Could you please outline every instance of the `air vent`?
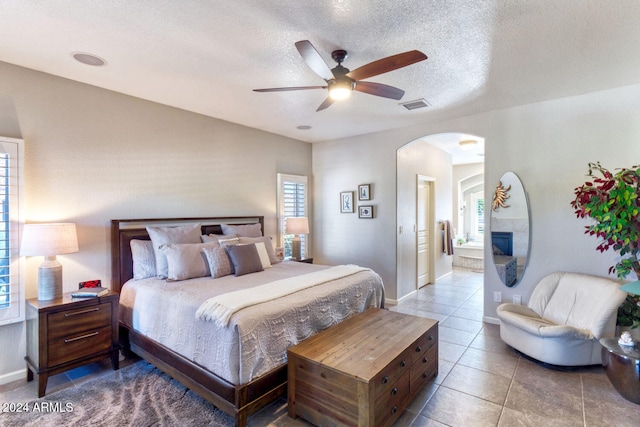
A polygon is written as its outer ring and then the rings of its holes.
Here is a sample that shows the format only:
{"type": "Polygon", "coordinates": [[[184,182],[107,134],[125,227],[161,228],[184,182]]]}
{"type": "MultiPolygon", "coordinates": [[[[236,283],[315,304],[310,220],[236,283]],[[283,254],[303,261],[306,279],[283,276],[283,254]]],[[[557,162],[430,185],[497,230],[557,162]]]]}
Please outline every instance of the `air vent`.
{"type": "Polygon", "coordinates": [[[399,103],[408,110],[413,110],[421,108],[429,107],[431,105],[424,99],[420,99],[416,100],[410,101],[403,103],[399,103]]]}

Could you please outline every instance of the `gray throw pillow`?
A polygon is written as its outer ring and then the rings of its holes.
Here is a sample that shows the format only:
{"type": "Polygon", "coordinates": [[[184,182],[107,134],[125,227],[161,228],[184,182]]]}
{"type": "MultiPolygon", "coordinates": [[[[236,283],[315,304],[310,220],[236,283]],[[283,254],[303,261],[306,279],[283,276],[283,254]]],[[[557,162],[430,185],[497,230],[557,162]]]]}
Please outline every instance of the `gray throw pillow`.
{"type": "Polygon", "coordinates": [[[204,247],[202,250],[205,255],[208,262],[212,278],[218,278],[233,274],[233,268],[225,247],[204,247]]]}
{"type": "Polygon", "coordinates": [[[263,271],[262,263],[255,244],[250,244],[248,245],[237,245],[227,246],[226,249],[234,269],[234,275],[239,276],[256,272],[263,271]]]}
{"type": "Polygon", "coordinates": [[[153,247],[156,261],[156,269],[158,277],[162,279],[166,279],[168,274],[168,266],[167,259],[160,249],[161,246],[172,243],[201,243],[201,226],[198,222],[197,224],[187,226],[165,227],[146,227],[148,233],[153,243],[153,247]]]}

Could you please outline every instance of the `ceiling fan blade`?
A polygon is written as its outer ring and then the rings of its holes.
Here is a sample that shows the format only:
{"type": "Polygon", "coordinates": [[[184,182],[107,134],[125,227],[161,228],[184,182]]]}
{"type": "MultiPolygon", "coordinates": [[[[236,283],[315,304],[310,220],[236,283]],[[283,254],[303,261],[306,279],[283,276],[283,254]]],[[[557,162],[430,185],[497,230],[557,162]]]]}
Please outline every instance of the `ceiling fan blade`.
{"type": "Polygon", "coordinates": [[[255,89],[252,91],[259,92],[269,92],[290,91],[302,90],[317,89],[325,89],[328,87],[326,86],[305,86],[301,87],[289,87],[271,88],[259,89],[255,89]]]}
{"type": "Polygon", "coordinates": [[[371,82],[357,81],[354,89],[360,92],[392,99],[399,100],[402,98],[405,92],[398,88],[391,86],[383,84],[371,82]]]}
{"type": "Polygon", "coordinates": [[[427,59],[427,56],[418,50],[413,50],[384,58],[362,66],[348,73],[346,76],[357,81],[398,69],[427,59]]]}
{"type": "Polygon", "coordinates": [[[317,112],[325,109],[332,105],[334,101],[331,97],[327,97],[324,102],[320,105],[316,111],[317,112]]]}
{"type": "Polygon", "coordinates": [[[296,48],[304,60],[311,69],[322,78],[327,81],[335,78],[329,67],[311,43],[307,40],[303,40],[295,43],[296,48]]]}

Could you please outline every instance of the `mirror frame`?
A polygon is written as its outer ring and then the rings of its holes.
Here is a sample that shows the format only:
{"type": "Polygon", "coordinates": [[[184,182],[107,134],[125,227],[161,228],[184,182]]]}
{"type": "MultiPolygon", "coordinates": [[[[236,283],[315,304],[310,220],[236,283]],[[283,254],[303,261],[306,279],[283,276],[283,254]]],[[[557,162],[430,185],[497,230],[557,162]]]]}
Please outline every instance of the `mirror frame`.
{"type": "Polygon", "coordinates": [[[490,218],[490,239],[492,260],[497,273],[504,285],[508,287],[516,286],[523,278],[530,258],[531,248],[531,214],[529,200],[523,184],[518,175],[511,171],[507,171],[501,177],[494,191],[491,205],[490,218]]]}

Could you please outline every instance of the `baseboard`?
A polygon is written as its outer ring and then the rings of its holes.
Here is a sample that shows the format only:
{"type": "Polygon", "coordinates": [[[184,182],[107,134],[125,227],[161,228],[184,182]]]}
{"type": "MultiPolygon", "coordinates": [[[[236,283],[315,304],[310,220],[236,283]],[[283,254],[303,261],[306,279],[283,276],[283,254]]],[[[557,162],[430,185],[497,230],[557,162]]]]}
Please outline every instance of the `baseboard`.
{"type": "Polygon", "coordinates": [[[403,301],[412,297],[417,293],[417,290],[415,290],[397,300],[385,298],[385,306],[390,305],[397,305],[403,301]]]}
{"type": "Polygon", "coordinates": [[[0,375],[0,385],[4,385],[12,382],[20,380],[25,380],[26,382],[26,368],[6,374],[0,375]]]}
{"type": "Polygon", "coordinates": [[[450,271],[442,275],[437,278],[436,279],[436,283],[440,280],[441,280],[448,276],[453,274],[453,270],[451,271],[450,271]]]}
{"type": "Polygon", "coordinates": [[[499,319],[497,318],[490,317],[486,316],[483,316],[483,322],[499,325],[500,323],[499,319]]]}

